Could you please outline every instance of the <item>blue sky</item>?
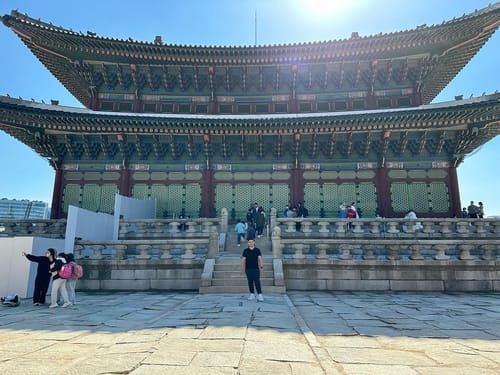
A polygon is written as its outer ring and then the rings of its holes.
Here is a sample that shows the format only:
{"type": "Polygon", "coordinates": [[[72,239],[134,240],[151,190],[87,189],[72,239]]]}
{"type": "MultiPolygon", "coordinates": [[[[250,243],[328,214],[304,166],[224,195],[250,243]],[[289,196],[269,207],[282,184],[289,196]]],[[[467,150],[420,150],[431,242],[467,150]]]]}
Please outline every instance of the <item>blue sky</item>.
{"type": "MultiPolygon", "coordinates": [[[[362,36],[411,29],[423,24],[431,25],[440,23],[487,6],[492,0],[459,1],[455,0],[422,0],[418,1],[372,0],[196,0],[145,0],[141,2],[125,0],[92,0],[72,2],[57,0],[1,0],[0,15],[8,14],[14,9],[53,24],[85,33],[88,29],[102,36],[153,42],[155,35],[161,35],[165,43],[193,45],[252,45],[256,42],[261,45],[331,40],[348,38],[354,30],[362,36]]],[[[2,24],[0,28],[0,46],[2,53],[0,60],[0,94],[38,101],[56,99],[63,105],[81,107],[80,103],[53,77],[12,32],[2,24]]],[[[26,146],[0,131],[0,159],[1,165],[0,198],[41,200],[51,202],[55,173],[46,161],[26,146]]],[[[497,170],[499,162],[500,137],[496,137],[467,157],[458,169],[462,206],[471,200],[484,202],[487,216],[500,215],[500,198],[496,189],[500,188],[500,175],[497,170]]],[[[500,31],[497,31],[483,48],[433,102],[453,100],[456,95],[463,94],[465,98],[494,92],[500,88],[500,31]]]]}

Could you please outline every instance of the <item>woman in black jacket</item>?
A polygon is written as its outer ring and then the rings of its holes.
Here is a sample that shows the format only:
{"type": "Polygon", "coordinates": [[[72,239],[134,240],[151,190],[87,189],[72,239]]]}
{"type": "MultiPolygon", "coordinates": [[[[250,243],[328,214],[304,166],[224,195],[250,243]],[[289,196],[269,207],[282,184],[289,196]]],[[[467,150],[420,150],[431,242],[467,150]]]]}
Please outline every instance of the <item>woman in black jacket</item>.
{"type": "Polygon", "coordinates": [[[22,255],[32,262],[38,263],[33,295],[33,304],[37,306],[45,304],[46,294],[47,293],[50,281],[50,276],[49,270],[50,264],[54,262],[55,252],[54,248],[48,248],[44,256],[37,256],[29,254],[22,252],[22,255]]]}

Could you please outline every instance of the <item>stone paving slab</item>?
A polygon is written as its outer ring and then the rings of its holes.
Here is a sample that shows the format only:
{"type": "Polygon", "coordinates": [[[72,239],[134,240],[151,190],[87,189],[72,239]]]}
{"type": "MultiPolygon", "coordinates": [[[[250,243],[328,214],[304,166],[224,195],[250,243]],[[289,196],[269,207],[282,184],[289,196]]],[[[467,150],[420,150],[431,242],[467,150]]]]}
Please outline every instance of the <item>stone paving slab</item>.
{"type": "Polygon", "coordinates": [[[331,292],[312,291],[265,295],[265,302],[248,301],[245,294],[212,294],[153,292],[78,293],[78,304],[69,308],[50,309],[46,306],[33,306],[27,299],[17,308],[0,306],[0,371],[15,374],[203,374],[270,374],[274,375],[401,374],[445,374],[500,374],[500,294],[478,294],[331,292]]]}

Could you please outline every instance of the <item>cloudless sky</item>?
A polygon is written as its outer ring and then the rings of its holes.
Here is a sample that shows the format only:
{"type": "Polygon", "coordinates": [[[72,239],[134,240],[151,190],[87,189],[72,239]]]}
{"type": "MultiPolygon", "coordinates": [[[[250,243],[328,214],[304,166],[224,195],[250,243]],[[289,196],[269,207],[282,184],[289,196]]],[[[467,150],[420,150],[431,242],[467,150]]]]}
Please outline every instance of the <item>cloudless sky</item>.
{"type": "MultiPolygon", "coordinates": [[[[156,35],[161,35],[165,43],[188,45],[235,46],[259,44],[264,45],[309,42],[349,38],[353,30],[364,36],[413,29],[422,24],[434,25],[487,6],[492,0],[459,1],[455,0],[255,0],[142,0],[88,0],[84,1],[52,0],[0,0],[0,15],[9,14],[14,9],[58,26],[82,32],[91,31],[106,37],[152,42],[156,35]]],[[[83,107],[35,57],[12,31],[0,23],[0,94],[48,103],[53,99],[58,99],[61,105],[83,107]]],[[[55,173],[47,161],[18,141],[0,130],[0,198],[39,200],[51,203],[55,173]]],[[[462,205],[466,206],[470,200],[483,201],[487,216],[500,216],[500,164],[500,138],[498,136],[467,157],[458,169],[462,205]]],[[[496,92],[500,87],[500,31],[497,31],[480,51],[433,102],[453,101],[456,95],[463,94],[465,98],[496,92]]]]}

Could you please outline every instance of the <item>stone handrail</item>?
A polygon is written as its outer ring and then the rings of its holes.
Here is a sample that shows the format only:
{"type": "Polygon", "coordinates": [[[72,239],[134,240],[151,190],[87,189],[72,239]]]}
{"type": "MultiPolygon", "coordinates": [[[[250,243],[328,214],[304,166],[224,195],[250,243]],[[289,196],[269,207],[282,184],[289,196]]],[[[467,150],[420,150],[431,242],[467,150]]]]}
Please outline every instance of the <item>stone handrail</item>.
{"type": "Polygon", "coordinates": [[[221,219],[217,218],[195,218],[193,219],[124,219],[120,220],[119,229],[119,239],[163,238],[176,237],[209,237],[212,227],[221,225],[221,219]]]}
{"type": "Polygon", "coordinates": [[[497,262],[500,245],[500,239],[447,239],[438,241],[426,239],[400,239],[396,240],[382,239],[360,239],[356,238],[344,239],[322,239],[302,238],[298,241],[291,238],[281,238],[279,228],[275,228],[272,239],[273,243],[273,258],[292,259],[341,260],[380,260],[437,261],[454,260],[478,262],[483,261],[497,262]]]}
{"type": "Polygon", "coordinates": [[[205,259],[209,251],[209,243],[208,239],[178,239],[167,241],[161,240],[157,240],[95,241],[76,241],[74,248],[74,255],[76,260],[82,259],[101,260],[123,260],[127,259],[140,260],[148,260],[152,259],[171,260],[175,259],[184,260],[192,260],[196,258],[205,259]]]}
{"type": "Polygon", "coordinates": [[[274,218],[276,225],[281,227],[283,237],[300,233],[300,236],[331,237],[400,238],[453,238],[457,237],[464,238],[472,236],[476,238],[500,238],[500,219],[425,218],[413,219],[392,218],[356,219],[343,219],[311,218],[274,218]]]}
{"type": "Polygon", "coordinates": [[[0,220],[0,236],[8,237],[21,236],[33,236],[53,238],[64,238],[66,229],[66,219],[60,219],[56,220],[0,220]]]}

